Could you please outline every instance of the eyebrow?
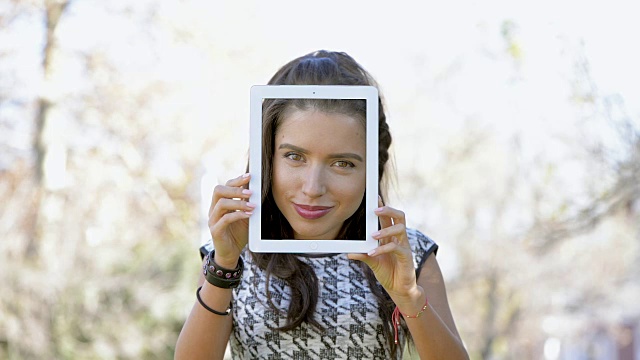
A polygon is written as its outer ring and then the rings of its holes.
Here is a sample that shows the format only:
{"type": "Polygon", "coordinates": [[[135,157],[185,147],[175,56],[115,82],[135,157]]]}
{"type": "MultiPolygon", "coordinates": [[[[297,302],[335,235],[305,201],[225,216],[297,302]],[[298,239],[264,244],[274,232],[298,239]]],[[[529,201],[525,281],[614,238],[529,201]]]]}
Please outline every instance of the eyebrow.
{"type": "MultiPolygon", "coordinates": [[[[354,153],[337,153],[335,154],[330,154],[329,157],[332,158],[348,158],[357,160],[361,162],[364,162],[363,158],[359,155],[354,153]]],[[[285,143],[284,143],[280,145],[278,149],[288,149],[296,151],[304,154],[308,154],[310,152],[307,150],[291,144],[285,143]]]]}

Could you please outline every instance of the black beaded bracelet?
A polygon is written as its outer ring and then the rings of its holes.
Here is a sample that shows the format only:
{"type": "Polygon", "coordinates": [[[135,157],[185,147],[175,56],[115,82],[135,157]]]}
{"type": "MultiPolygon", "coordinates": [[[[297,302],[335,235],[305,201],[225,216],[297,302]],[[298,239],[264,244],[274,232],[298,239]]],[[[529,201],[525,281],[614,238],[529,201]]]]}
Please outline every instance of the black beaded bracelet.
{"type": "Polygon", "coordinates": [[[202,287],[202,286],[198,287],[198,288],[196,292],[197,299],[201,306],[203,307],[210,312],[214,314],[222,316],[226,316],[230,314],[232,306],[231,307],[231,303],[228,308],[227,308],[225,312],[221,312],[213,309],[207,305],[205,304],[200,295],[200,291],[202,287]]]}
{"type": "Polygon", "coordinates": [[[215,249],[205,256],[205,263],[203,266],[203,273],[206,279],[211,285],[222,288],[235,288],[240,284],[244,265],[242,258],[240,257],[237,265],[235,269],[227,269],[220,266],[214,262],[215,249]]]}

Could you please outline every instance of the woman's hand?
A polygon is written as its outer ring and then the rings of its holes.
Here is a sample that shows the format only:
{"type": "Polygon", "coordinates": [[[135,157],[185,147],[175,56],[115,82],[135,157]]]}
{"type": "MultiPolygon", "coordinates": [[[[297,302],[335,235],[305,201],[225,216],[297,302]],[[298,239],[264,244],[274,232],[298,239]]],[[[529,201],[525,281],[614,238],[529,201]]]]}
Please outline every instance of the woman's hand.
{"type": "Polygon", "coordinates": [[[405,214],[401,211],[385,205],[379,200],[379,208],[374,211],[379,218],[382,229],[371,235],[380,241],[380,245],[367,254],[348,254],[350,259],[363,261],[371,268],[378,280],[401,310],[409,313],[424,304],[425,298],[423,289],[417,285],[416,277],[412,254],[406,231],[405,214]]]}
{"type": "Polygon", "coordinates": [[[209,212],[209,219],[208,224],[213,239],[215,251],[215,257],[214,261],[219,265],[228,269],[232,269],[236,267],[241,252],[248,242],[248,219],[251,215],[256,205],[247,202],[253,191],[246,188],[250,178],[250,174],[246,174],[230,180],[224,185],[219,185],[214,188],[213,196],[209,212]]]}

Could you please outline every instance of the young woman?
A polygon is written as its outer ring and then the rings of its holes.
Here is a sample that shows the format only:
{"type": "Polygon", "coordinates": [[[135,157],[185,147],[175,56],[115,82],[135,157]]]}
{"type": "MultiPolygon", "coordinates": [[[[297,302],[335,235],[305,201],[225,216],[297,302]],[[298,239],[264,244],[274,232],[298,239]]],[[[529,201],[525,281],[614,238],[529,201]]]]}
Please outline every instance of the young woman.
{"type": "MultiPolygon", "coordinates": [[[[371,235],[380,241],[380,246],[368,254],[333,254],[319,255],[251,253],[247,248],[248,221],[256,205],[246,201],[252,193],[247,187],[251,175],[245,174],[215,188],[209,214],[209,224],[213,240],[200,250],[205,257],[196,302],[178,338],[175,359],[222,359],[229,341],[233,357],[241,359],[401,359],[405,342],[412,340],[421,359],[468,359],[449,308],[443,279],[435,255],[438,245],[420,232],[406,227],[404,213],[383,203],[384,181],[380,182],[381,195],[377,214],[381,229],[371,235]]],[[[321,100],[274,100],[264,101],[262,211],[270,218],[263,222],[262,232],[276,239],[363,239],[365,172],[365,101],[321,100]]],[[[355,60],[345,53],[318,51],[293,60],[281,68],[268,83],[274,85],[376,85],[375,81],[355,60]]],[[[382,103],[379,99],[379,176],[384,179],[391,137],[382,103]]]]}

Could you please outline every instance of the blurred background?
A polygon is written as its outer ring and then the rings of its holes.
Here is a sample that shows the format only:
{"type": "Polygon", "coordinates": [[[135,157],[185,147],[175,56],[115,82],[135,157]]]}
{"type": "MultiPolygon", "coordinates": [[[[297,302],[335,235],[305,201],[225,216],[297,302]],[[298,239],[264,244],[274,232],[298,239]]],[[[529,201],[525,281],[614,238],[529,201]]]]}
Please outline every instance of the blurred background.
{"type": "Polygon", "coordinates": [[[409,224],[434,238],[440,245],[438,257],[444,273],[453,314],[472,359],[640,359],[640,75],[639,22],[630,2],[456,0],[443,2],[299,1],[110,0],[0,0],[0,359],[171,359],[177,336],[193,304],[199,267],[198,246],[208,238],[205,217],[213,187],[243,172],[248,158],[249,86],[265,83],[279,67],[295,57],[320,49],[346,51],[376,77],[388,108],[396,173],[389,202],[406,212],[409,224]]]}

